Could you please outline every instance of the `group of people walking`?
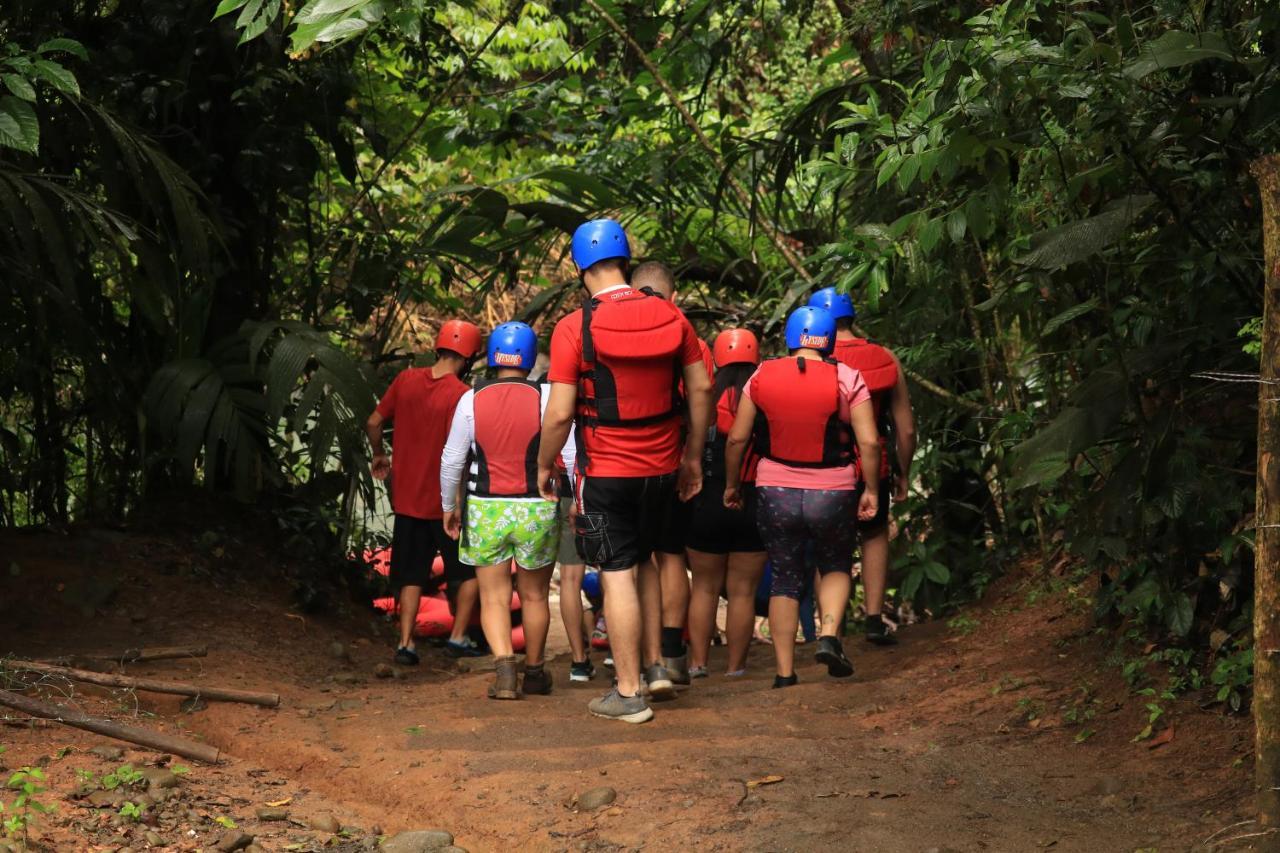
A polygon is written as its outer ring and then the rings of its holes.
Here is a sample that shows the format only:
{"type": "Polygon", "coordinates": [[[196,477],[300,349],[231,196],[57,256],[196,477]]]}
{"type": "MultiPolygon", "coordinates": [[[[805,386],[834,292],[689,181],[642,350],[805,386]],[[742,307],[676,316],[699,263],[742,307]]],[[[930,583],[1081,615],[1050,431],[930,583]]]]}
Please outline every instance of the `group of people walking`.
{"type": "Polygon", "coordinates": [[[615,676],[613,688],[588,704],[596,715],[638,724],[654,717],[649,701],[676,697],[676,686],[706,676],[720,598],[726,597],[727,677],[743,676],[755,621],[756,594],[768,560],[771,567],[768,614],[776,662],[775,689],[796,684],[794,655],[801,597],[812,587],[821,613],[816,658],[836,678],[854,674],[840,638],[851,593],[853,556],[860,544],[869,641],[894,642],[881,614],[887,580],[889,500],[905,498],[915,444],[914,423],[903,373],[893,353],[853,334],[854,307],[847,296],[825,287],[789,316],[785,328],[786,356],[762,360],[758,337],[745,328],[725,329],[708,348],[676,305],[675,278],[665,265],[650,261],[632,269],[629,241],[620,223],[606,219],[583,223],[572,237],[572,256],[587,295],[581,308],[559,320],[550,338],[550,366],[542,383],[529,379],[538,357],[538,335],[524,322],[502,323],[483,346],[480,328],[461,319],[444,322],[436,342],[436,363],[399,373],[367,422],[375,478],[393,476],[391,577],[401,610],[397,663],[418,663],[412,628],[436,553],[442,554],[454,625],[447,647],[454,654],[477,653],[465,629],[478,602],[483,635],[495,657],[494,700],[550,693],[553,681],[544,664],[552,567],[560,564],[561,610],[572,647],[571,682],[594,678],[581,603],[584,579],[598,580],[615,676]],[[512,579],[521,604],[526,656],[522,681],[511,641],[512,579]],[[462,380],[483,350],[491,375],[471,388],[462,380]],[[386,421],[393,422],[394,465],[382,445],[386,421]]]}

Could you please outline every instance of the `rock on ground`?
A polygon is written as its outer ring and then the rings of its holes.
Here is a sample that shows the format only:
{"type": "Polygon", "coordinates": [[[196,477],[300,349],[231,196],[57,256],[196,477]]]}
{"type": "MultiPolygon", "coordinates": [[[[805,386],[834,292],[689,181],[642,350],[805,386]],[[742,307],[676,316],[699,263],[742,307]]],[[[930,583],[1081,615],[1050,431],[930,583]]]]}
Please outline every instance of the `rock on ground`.
{"type": "Polygon", "coordinates": [[[592,811],[613,803],[617,795],[616,790],[610,787],[597,787],[584,792],[578,796],[578,806],[581,810],[592,811]]]}
{"type": "Polygon", "coordinates": [[[333,814],[324,814],[311,819],[310,824],[310,828],[320,831],[335,834],[341,831],[342,825],[333,814]]]}
{"type": "Polygon", "coordinates": [[[440,851],[453,845],[453,837],[450,832],[439,830],[418,830],[400,833],[385,842],[382,849],[385,853],[425,853],[425,851],[440,851]]]}
{"type": "Polygon", "coordinates": [[[246,848],[254,842],[254,836],[238,830],[228,830],[219,840],[216,845],[215,849],[221,853],[232,853],[246,848]]]}

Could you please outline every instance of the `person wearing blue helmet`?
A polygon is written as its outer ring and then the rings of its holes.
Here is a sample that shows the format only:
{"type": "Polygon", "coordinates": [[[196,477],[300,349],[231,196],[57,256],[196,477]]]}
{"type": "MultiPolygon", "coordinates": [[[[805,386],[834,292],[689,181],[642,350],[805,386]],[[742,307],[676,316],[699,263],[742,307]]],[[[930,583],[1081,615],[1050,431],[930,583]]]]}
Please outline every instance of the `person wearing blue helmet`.
{"type": "Polygon", "coordinates": [[[827,308],[835,315],[837,326],[834,359],[860,372],[871,396],[874,416],[880,436],[882,473],[877,515],[873,519],[858,522],[861,557],[861,577],[865,594],[866,625],[865,634],[867,641],[882,646],[895,644],[896,640],[882,613],[888,574],[890,497],[897,503],[906,500],[912,459],[916,444],[916,428],[905,376],[897,357],[885,347],[856,335],[852,328],[857,315],[850,298],[829,286],[814,293],[808,304],[827,308]]]}
{"type": "MultiPolygon", "coordinates": [[[[613,220],[595,220],[579,226],[572,238],[572,254],[588,296],[581,309],[560,320],[552,334],[549,379],[552,386],[538,462],[538,479],[544,498],[555,497],[555,456],[573,424],[577,431],[581,454],[575,484],[577,548],[586,563],[600,570],[617,687],[588,704],[595,716],[638,724],[652,719],[653,713],[641,691],[642,614],[637,584],[638,566],[654,552],[661,519],[674,492],[687,501],[702,489],[702,453],[711,407],[711,386],[695,331],[676,307],[667,301],[631,287],[627,280],[631,250],[622,226],[613,220]],[[687,422],[688,440],[681,435],[687,422]]],[[[675,686],[660,662],[645,671],[650,697],[674,696],[675,686]]]]}
{"type": "Polygon", "coordinates": [[[844,652],[837,632],[851,590],[850,559],[856,539],[849,517],[870,518],[875,515],[878,492],[879,460],[877,437],[868,390],[856,371],[827,359],[835,343],[836,323],[831,311],[809,305],[795,310],[786,322],[785,335],[789,356],[765,361],[746,384],[725,448],[725,505],[734,509],[743,506],[741,484],[742,460],[749,441],[761,458],[756,473],[758,528],[773,569],[769,619],[777,669],[774,688],[795,685],[794,652],[800,600],[807,579],[819,574],[818,599],[822,615],[816,658],[835,677],[852,677],[853,667],[844,652]],[[867,487],[861,490],[854,445],[866,462],[860,474],[867,487]]]}
{"type": "MultiPolygon", "coordinates": [[[[548,592],[557,550],[560,525],[558,502],[544,500],[539,493],[535,462],[540,448],[543,415],[549,399],[549,387],[527,380],[538,356],[538,340],[534,330],[522,322],[500,324],[489,336],[487,363],[495,374],[466,393],[458,402],[442,458],[439,485],[447,534],[460,541],[459,560],[474,567],[479,584],[482,629],[495,657],[495,679],[487,694],[493,699],[509,699],[551,693],[552,681],[543,660],[550,620],[548,592]],[[526,646],[524,682],[520,685],[511,637],[512,569],[520,599],[526,646]]],[[[571,435],[555,449],[569,472],[575,468],[575,450],[571,435]]]]}

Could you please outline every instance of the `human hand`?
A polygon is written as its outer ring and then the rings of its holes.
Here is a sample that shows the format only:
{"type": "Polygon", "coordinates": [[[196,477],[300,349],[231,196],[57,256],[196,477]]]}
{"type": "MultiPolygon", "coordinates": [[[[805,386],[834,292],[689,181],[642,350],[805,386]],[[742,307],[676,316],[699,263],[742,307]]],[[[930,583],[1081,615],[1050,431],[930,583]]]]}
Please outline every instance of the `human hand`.
{"type": "Polygon", "coordinates": [[[909,486],[905,477],[900,477],[896,479],[893,494],[893,500],[898,503],[906,501],[909,495],[909,486]]]}
{"type": "Polygon", "coordinates": [[[558,476],[554,466],[546,466],[539,464],[537,478],[539,493],[544,500],[553,501],[557,501],[558,497],[556,487],[558,476]]]}
{"type": "Polygon", "coordinates": [[[389,456],[384,453],[374,455],[371,464],[371,468],[372,476],[377,480],[382,481],[386,479],[390,473],[391,469],[391,464],[389,456]]]}
{"type": "Polygon", "coordinates": [[[743,508],[743,502],[740,487],[730,485],[725,488],[723,499],[724,506],[729,509],[740,510],[743,508]]]}
{"type": "Polygon", "coordinates": [[[459,512],[456,508],[449,510],[445,510],[443,516],[443,526],[446,532],[452,539],[457,540],[460,538],[461,530],[461,517],[459,512]]]}
{"type": "Polygon", "coordinates": [[[874,519],[878,510],[878,495],[869,490],[864,490],[859,501],[858,512],[858,519],[864,521],[869,521],[874,519]]]}
{"type": "Polygon", "coordinates": [[[686,502],[698,494],[702,490],[703,474],[700,458],[686,458],[682,460],[678,473],[677,490],[679,499],[686,502]]]}

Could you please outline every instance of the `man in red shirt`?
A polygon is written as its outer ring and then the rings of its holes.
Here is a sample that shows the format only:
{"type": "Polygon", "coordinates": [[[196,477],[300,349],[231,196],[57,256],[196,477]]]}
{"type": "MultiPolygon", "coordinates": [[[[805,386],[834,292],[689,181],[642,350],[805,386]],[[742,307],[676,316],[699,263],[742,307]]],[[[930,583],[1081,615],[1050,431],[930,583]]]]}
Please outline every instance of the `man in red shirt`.
{"type": "MultiPolygon", "coordinates": [[[[639,586],[644,616],[644,657],[647,666],[658,661],[666,671],[672,684],[670,691],[663,691],[650,684],[651,693],[656,699],[674,696],[674,684],[687,685],[691,683],[688,666],[687,651],[683,638],[691,592],[685,548],[692,506],[673,497],[661,520],[652,561],[642,562],[639,572],[639,586]]],[[[665,263],[650,261],[638,265],[631,276],[632,286],[637,289],[647,288],[668,301],[675,303],[676,281],[672,270],[665,263]]],[[[699,338],[699,344],[709,380],[714,379],[714,364],[709,347],[699,338]]]]}
{"type": "Polygon", "coordinates": [[[579,227],[573,237],[573,257],[589,297],[583,308],[559,321],[552,336],[549,380],[553,387],[544,417],[538,465],[539,490],[546,499],[555,498],[555,456],[575,422],[579,447],[576,488],[576,545],[585,562],[600,568],[617,686],[588,705],[594,715],[634,723],[649,721],[654,714],[641,694],[640,672],[641,614],[636,582],[637,566],[653,553],[658,526],[674,489],[685,501],[697,494],[702,484],[701,458],[711,406],[710,384],[696,335],[684,316],[668,302],[633,290],[627,283],[630,250],[624,230],[613,220],[596,220],[579,227]],[[687,412],[689,437],[681,454],[682,407],[687,412]],[[686,385],[681,405],[678,384],[686,385]]]}
{"type": "Polygon", "coordinates": [[[872,520],[858,522],[862,563],[861,573],[867,616],[866,639],[875,645],[891,645],[897,642],[884,621],[882,611],[887,581],[889,554],[888,522],[891,492],[894,503],[907,499],[911,465],[916,445],[915,423],[904,373],[896,356],[888,349],[856,335],[851,328],[857,312],[849,297],[830,287],[818,291],[810,298],[809,305],[829,309],[836,319],[837,327],[834,355],[836,360],[860,372],[871,394],[882,450],[880,489],[877,513],[872,520]],[[894,446],[892,467],[886,433],[891,433],[894,446]]]}
{"type": "Polygon", "coordinates": [[[459,378],[466,374],[481,346],[481,330],[467,321],[451,320],[442,325],[436,340],[436,362],[430,367],[405,369],[393,381],[364,427],[373,450],[372,473],[377,480],[389,479],[394,521],[390,575],[392,586],[398,590],[400,617],[400,637],[394,661],[407,666],[419,663],[413,635],[423,588],[431,584],[431,568],[437,554],[441,555],[455,625],[445,651],[455,656],[473,656],[481,653],[466,634],[478,596],[475,569],[458,562],[458,544],[444,531],[440,487],[441,458],[456,405],[470,387],[459,378]],[[393,421],[394,467],[383,446],[383,425],[393,421]]]}

